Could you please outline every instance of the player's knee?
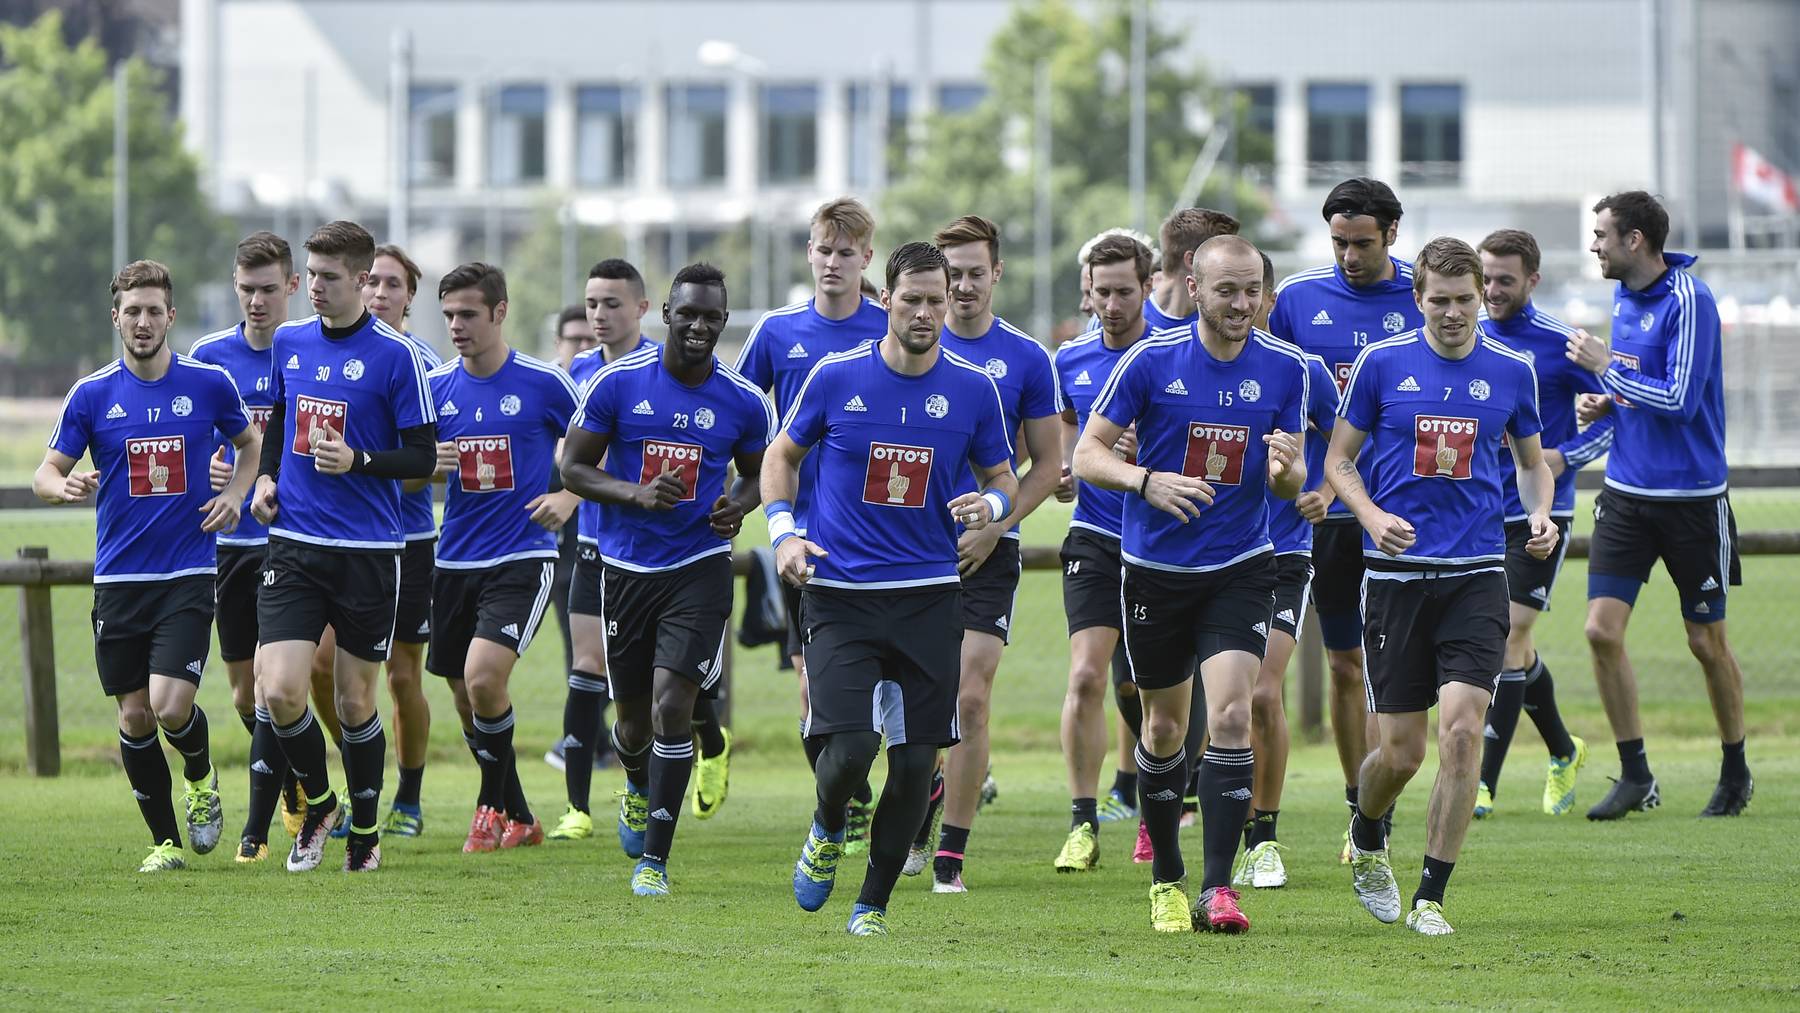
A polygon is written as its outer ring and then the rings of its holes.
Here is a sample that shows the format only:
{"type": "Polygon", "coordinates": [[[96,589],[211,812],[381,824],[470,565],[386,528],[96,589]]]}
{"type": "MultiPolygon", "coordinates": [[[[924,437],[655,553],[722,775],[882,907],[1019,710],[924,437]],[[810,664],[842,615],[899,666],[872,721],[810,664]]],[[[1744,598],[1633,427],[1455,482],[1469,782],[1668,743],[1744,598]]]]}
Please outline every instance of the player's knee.
{"type": "Polygon", "coordinates": [[[1206,716],[1208,733],[1212,739],[1227,742],[1243,742],[1249,734],[1252,706],[1252,700],[1246,698],[1226,701],[1210,707],[1206,716]]]}
{"type": "Polygon", "coordinates": [[[679,735],[684,730],[691,730],[693,726],[693,700],[676,693],[665,693],[658,696],[653,705],[651,713],[651,721],[656,734],[667,736],[679,735]]]}
{"type": "Polygon", "coordinates": [[[1425,758],[1426,744],[1422,737],[1415,740],[1411,738],[1383,742],[1380,751],[1381,762],[1392,771],[1409,778],[1419,770],[1425,758]]]}
{"type": "Polygon", "coordinates": [[[1359,656],[1352,652],[1339,652],[1335,651],[1328,654],[1328,668],[1335,688],[1353,688],[1360,691],[1363,678],[1363,666],[1359,656]]]}
{"type": "Polygon", "coordinates": [[[409,662],[398,665],[390,664],[387,668],[387,683],[391,696],[397,701],[411,699],[421,695],[422,689],[420,667],[409,662]]]}
{"type": "Polygon", "coordinates": [[[889,748],[887,755],[889,779],[898,784],[928,784],[935,768],[937,749],[929,744],[905,744],[889,748]]]}
{"type": "Polygon", "coordinates": [[[1615,654],[1624,647],[1624,631],[1623,626],[1602,615],[1590,613],[1584,626],[1584,634],[1592,650],[1597,653],[1608,654],[1615,654]]]}
{"type": "Polygon", "coordinates": [[[1710,666],[1722,663],[1728,655],[1729,649],[1722,623],[1711,623],[1703,624],[1690,622],[1686,624],[1687,642],[1690,652],[1704,666],[1710,666]]]}
{"type": "Polygon", "coordinates": [[[984,728],[988,725],[990,709],[988,695],[978,690],[964,689],[958,696],[958,712],[960,724],[966,729],[973,728],[984,728]]]}
{"type": "Polygon", "coordinates": [[[122,731],[135,738],[142,738],[155,732],[158,726],[156,717],[147,700],[120,705],[119,714],[119,725],[122,731]]]}
{"type": "Polygon", "coordinates": [[[1115,693],[1118,698],[1124,700],[1135,699],[1138,695],[1138,689],[1135,683],[1128,680],[1120,681],[1115,684],[1115,693]]]}
{"type": "Polygon", "coordinates": [[[1485,714],[1461,713],[1447,716],[1439,725],[1439,749],[1445,756],[1465,756],[1473,753],[1481,745],[1485,722],[1485,714]]]}
{"type": "Polygon", "coordinates": [[[1270,727],[1284,716],[1284,702],[1281,683],[1277,681],[1259,681],[1253,689],[1251,701],[1251,716],[1253,721],[1260,726],[1270,727]]]}
{"type": "Polygon", "coordinates": [[[1068,691],[1071,696],[1077,698],[1084,703],[1098,704],[1103,695],[1108,679],[1108,674],[1105,669],[1082,662],[1077,662],[1071,666],[1068,691]]]}
{"type": "Polygon", "coordinates": [[[1153,750],[1156,756],[1165,756],[1174,752],[1182,743],[1185,737],[1185,729],[1170,715],[1158,713],[1153,715],[1146,713],[1143,720],[1143,737],[1146,741],[1146,748],[1153,750]]]}

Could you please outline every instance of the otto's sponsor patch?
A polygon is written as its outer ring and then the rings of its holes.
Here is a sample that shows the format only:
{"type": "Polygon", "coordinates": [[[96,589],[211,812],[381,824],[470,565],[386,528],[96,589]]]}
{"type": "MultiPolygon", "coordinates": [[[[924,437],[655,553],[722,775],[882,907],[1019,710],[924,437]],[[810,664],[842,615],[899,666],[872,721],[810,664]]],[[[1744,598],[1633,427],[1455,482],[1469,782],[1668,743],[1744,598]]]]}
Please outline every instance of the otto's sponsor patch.
{"type": "Polygon", "coordinates": [[[266,405],[245,405],[249,421],[256,429],[259,435],[266,434],[268,423],[272,415],[272,406],[266,405]]]}
{"type": "Polygon", "coordinates": [[[509,491],[515,488],[510,435],[457,437],[456,442],[460,487],[463,492],[478,493],[509,491]]]}
{"type": "Polygon", "coordinates": [[[1338,392],[1341,396],[1346,389],[1354,366],[1354,362],[1339,362],[1334,364],[1334,374],[1338,392]]]}
{"type": "Polygon", "coordinates": [[[325,440],[324,431],[326,424],[341,437],[347,432],[347,403],[343,401],[319,398],[303,394],[296,397],[296,412],[292,452],[302,456],[313,456],[313,443],[325,440]]]}
{"type": "Polygon", "coordinates": [[[185,437],[181,435],[162,437],[127,439],[125,448],[128,464],[129,494],[134,497],[181,495],[187,493],[187,479],[185,463],[185,437]]]}
{"type": "Polygon", "coordinates": [[[1423,414],[1415,416],[1415,476],[1440,477],[1458,480],[1470,478],[1479,425],[1478,419],[1423,414]]]}
{"type": "MultiPolygon", "coordinates": [[[[1612,350],[1611,355],[1611,360],[1622,367],[1641,372],[1640,360],[1638,356],[1628,353],[1612,350]]],[[[1613,399],[1618,406],[1631,407],[1631,402],[1622,396],[1615,394],[1613,399]]]]}
{"type": "Polygon", "coordinates": [[[869,450],[862,502],[873,504],[917,508],[925,506],[929,484],[934,450],[930,448],[871,441],[869,450]]]}
{"type": "Polygon", "coordinates": [[[640,484],[650,485],[661,474],[668,473],[678,478],[682,485],[681,501],[691,501],[695,499],[704,449],[699,445],[654,439],[644,440],[640,484]]]}
{"type": "Polygon", "coordinates": [[[1190,477],[1200,478],[1209,483],[1225,485],[1238,485],[1242,483],[1245,458],[1251,436],[1248,426],[1207,423],[1195,421],[1187,424],[1187,448],[1182,473],[1190,477]]]}

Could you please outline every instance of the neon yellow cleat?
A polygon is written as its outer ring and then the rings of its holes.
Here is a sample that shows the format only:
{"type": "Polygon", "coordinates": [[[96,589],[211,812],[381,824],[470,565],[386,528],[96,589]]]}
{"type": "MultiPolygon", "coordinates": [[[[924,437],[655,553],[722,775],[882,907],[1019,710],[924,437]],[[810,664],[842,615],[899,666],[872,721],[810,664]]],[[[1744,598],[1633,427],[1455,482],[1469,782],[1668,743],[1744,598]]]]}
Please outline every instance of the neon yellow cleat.
{"type": "Polygon", "coordinates": [[[1542,803],[1543,811],[1550,815],[1561,815],[1571,810],[1575,802],[1575,789],[1577,773],[1588,757],[1588,749],[1584,740],[1579,737],[1570,736],[1575,748],[1574,755],[1567,759],[1553,757],[1549,761],[1542,803]]]}
{"type": "Polygon", "coordinates": [[[176,841],[167,840],[151,847],[147,856],[141,864],[138,871],[145,873],[182,870],[186,867],[182,848],[176,841]]]}
{"type": "Polygon", "coordinates": [[[1154,883],[1150,890],[1151,912],[1151,923],[1154,931],[1166,933],[1183,933],[1193,931],[1193,921],[1189,900],[1180,882],[1166,883],[1154,883]]]}
{"type": "MultiPolygon", "coordinates": [[[[1487,783],[1479,783],[1476,802],[1473,811],[1473,819],[1485,819],[1492,815],[1495,809],[1494,799],[1487,783]]],[[[1546,800],[1548,796],[1548,788],[1546,788],[1546,800]]]]}
{"type": "Polygon", "coordinates": [[[699,757],[696,763],[694,791],[691,808],[696,818],[704,820],[712,817],[726,801],[729,787],[729,773],[732,748],[732,739],[730,731],[722,728],[721,732],[725,745],[723,751],[716,757],[699,757]]]}
{"type": "Polygon", "coordinates": [[[1098,866],[1100,856],[1095,831],[1091,825],[1083,822],[1071,830],[1054,861],[1054,869],[1060,873],[1090,870],[1098,866]]]}
{"type": "Polygon", "coordinates": [[[569,805],[555,827],[546,836],[553,840],[577,840],[590,838],[593,833],[593,823],[591,815],[569,805]]]}
{"type": "Polygon", "coordinates": [[[1407,928],[1424,935],[1437,936],[1453,934],[1454,930],[1444,917],[1441,903],[1421,899],[1407,915],[1406,922],[1407,928]]]}

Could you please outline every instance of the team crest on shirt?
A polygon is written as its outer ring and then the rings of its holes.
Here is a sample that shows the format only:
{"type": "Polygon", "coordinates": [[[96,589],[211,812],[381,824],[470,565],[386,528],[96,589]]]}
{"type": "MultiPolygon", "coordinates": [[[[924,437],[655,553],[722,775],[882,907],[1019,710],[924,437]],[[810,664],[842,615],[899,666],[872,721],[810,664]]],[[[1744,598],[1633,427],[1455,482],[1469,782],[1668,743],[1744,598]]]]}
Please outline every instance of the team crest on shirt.
{"type": "Polygon", "coordinates": [[[699,429],[710,430],[716,424],[716,414],[708,407],[699,407],[694,414],[694,423],[699,429]]]}
{"type": "Polygon", "coordinates": [[[512,416],[516,415],[520,412],[522,405],[519,397],[509,393],[501,399],[499,407],[503,415],[512,416]]]}
{"type": "Polygon", "coordinates": [[[1382,320],[1383,327],[1386,332],[1392,334],[1400,332],[1405,327],[1405,318],[1400,312],[1390,312],[1385,314],[1382,320]]]}
{"type": "Polygon", "coordinates": [[[639,481],[641,485],[650,485],[662,474],[671,474],[681,482],[682,488],[681,502],[695,500],[701,464],[703,459],[703,449],[700,445],[656,439],[646,439],[643,444],[641,469],[639,481]]]}
{"type": "Polygon", "coordinates": [[[927,414],[933,418],[940,419],[944,418],[949,410],[949,403],[948,398],[940,394],[933,394],[926,399],[925,408],[927,414]]]}
{"type": "Polygon", "coordinates": [[[188,491],[185,464],[185,437],[178,434],[173,436],[127,439],[125,448],[128,466],[128,494],[133,497],[171,496],[184,494],[188,491]]]}
{"type": "Polygon", "coordinates": [[[1210,423],[1195,421],[1188,424],[1187,450],[1181,474],[1221,485],[1241,485],[1244,463],[1250,439],[1248,426],[1210,423]]]}
{"type": "Polygon", "coordinates": [[[324,428],[327,423],[341,435],[347,433],[347,401],[324,399],[302,394],[296,396],[296,412],[292,453],[303,456],[313,456],[313,443],[324,439],[324,428]]]}
{"type": "Polygon", "coordinates": [[[357,381],[364,375],[365,365],[360,359],[352,358],[343,363],[342,374],[346,380],[357,381]]]}
{"type": "Polygon", "coordinates": [[[171,401],[171,411],[175,416],[185,417],[191,414],[193,410],[193,403],[191,398],[185,395],[179,395],[171,401]]]}
{"type": "Polygon", "coordinates": [[[464,493],[485,493],[511,491],[514,487],[514,475],[510,435],[458,437],[455,442],[457,450],[460,488],[464,493]]]}
{"type": "Polygon", "coordinates": [[[925,505],[934,450],[930,448],[874,441],[870,443],[862,502],[877,505],[919,508],[925,505]]]}
{"type": "Polygon", "coordinates": [[[1478,401],[1487,401],[1491,395],[1491,386],[1485,379],[1478,378],[1471,381],[1468,386],[1468,390],[1471,397],[1478,401]]]}
{"type": "Polygon", "coordinates": [[[1007,374],[1007,365],[1004,360],[996,357],[987,359],[983,367],[990,377],[997,380],[1004,378],[1007,374]]]}
{"type": "Polygon", "coordinates": [[[1259,400],[1262,392],[1260,384],[1256,379],[1246,379],[1239,384],[1238,393],[1241,400],[1252,403],[1259,400]]]}
{"type": "Polygon", "coordinates": [[[1479,425],[1478,419],[1424,414],[1415,415],[1415,448],[1414,475],[1421,477],[1438,477],[1456,480],[1470,479],[1479,425]]]}
{"type": "Polygon", "coordinates": [[[1650,331],[1654,324],[1655,320],[1655,315],[1651,312],[1645,312],[1640,321],[1640,329],[1645,332],[1650,331]]]}

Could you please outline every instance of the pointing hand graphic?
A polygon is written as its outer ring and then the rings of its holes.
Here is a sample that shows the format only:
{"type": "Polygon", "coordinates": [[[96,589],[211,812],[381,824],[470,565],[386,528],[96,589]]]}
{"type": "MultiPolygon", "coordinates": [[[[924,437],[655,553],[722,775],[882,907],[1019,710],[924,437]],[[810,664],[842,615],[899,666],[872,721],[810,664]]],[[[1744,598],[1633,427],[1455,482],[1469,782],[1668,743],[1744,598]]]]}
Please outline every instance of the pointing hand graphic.
{"type": "Polygon", "coordinates": [[[1456,449],[1447,445],[1445,435],[1440,433],[1437,439],[1437,447],[1435,455],[1436,470],[1438,475],[1444,477],[1453,477],[1459,454],[1456,449]]]}
{"type": "Polygon", "coordinates": [[[897,461],[890,463],[890,469],[887,484],[887,503],[903,503],[907,492],[910,487],[910,478],[900,473],[897,461]]]}

